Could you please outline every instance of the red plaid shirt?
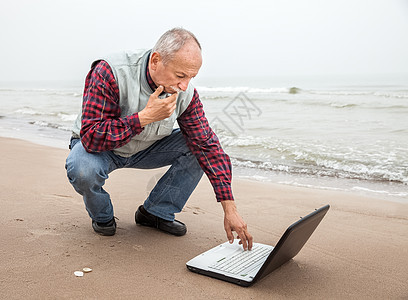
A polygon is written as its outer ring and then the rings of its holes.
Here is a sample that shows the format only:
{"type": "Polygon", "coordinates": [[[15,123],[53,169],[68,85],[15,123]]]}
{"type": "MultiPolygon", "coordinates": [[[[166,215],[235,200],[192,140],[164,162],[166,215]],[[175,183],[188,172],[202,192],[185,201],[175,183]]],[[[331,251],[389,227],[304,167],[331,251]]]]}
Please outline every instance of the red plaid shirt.
{"type": "MultiPolygon", "coordinates": [[[[83,98],[82,115],[82,124],[80,133],[82,143],[88,152],[98,152],[116,149],[126,144],[136,135],[141,133],[143,129],[140,124],[138,113],[121,118],[121,110],[119,104],[119,89],[110,66],[104,61],[100,61],[93,66],[86,78],[83,98]]],[[[231,163],[229,157],[223,150],[217,137],[210,127],[204,113],[202,104],[195,89],[193,97],[185,112],[177,120],[189,148],[196,157],[201,167],[208,177],[214,189],[217,201],[234,200],[231,188],[231,163]]],[[[157,88],[151,78],[147,67],[146,70],[147,79],[153,91],[157,88]]]]}

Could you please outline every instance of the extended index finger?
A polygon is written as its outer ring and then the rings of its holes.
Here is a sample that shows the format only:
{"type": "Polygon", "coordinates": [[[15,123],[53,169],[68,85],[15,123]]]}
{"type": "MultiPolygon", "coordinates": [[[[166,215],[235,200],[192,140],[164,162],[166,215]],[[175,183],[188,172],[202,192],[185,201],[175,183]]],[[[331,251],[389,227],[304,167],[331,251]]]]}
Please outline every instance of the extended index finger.
{"type": "Polygon", "coordinates": [[[161,84],[153,93],[154,96],[158,97],[163,91],[164,88],[161,84]]]}
{"type": "Polygon", "coordinates": [[[253,245],[253,239],[252,235],[248,232],[246,232],[246,235],[248,239],[248,249],[251,250],[253,245]]]}
{"type": "MultiPolygon", "coordinates": [[[[247,237],[244,230],[242,230],[238,232],[237,231],[238,237],[240,240],[245,251],[246,250],[248,249],[247,237]]],[[[251,246],[252,248],[252,244],[251,242],[251,246]]]]}
{"type": "Polygon", "coordinates": [[[239,237],[243,246],[244,250],[251,250],[253,245],[253,238],[251,234],[249,233],[247,229],[244,230],[242,230],[239,234],[238,232],[238,237],[239,237]]]}

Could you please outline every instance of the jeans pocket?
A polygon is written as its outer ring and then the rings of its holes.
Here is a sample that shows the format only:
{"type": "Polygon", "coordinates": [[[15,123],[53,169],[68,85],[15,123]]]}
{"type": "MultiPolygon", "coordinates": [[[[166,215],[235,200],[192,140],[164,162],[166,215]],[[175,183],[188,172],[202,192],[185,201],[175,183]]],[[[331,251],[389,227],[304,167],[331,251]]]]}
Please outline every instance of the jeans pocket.
{"type": "Polygon", "coordinates": [[[78,138],[71,137],[69,147],[70,150],[72,150],[75,145],[81,140],[78,138]]]}

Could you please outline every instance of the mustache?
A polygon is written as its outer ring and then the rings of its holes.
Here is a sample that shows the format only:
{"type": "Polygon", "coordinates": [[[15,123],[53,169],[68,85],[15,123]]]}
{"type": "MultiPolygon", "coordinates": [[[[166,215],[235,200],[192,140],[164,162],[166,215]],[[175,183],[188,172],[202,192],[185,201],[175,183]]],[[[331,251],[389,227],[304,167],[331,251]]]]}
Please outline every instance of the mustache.
{"type": "Polygon", "coordinates": [[[174,91],[178,93],[182,92],[182,90],[177,87],[173,86],[169,86],[170,88],[174,90],[174,91]]]}

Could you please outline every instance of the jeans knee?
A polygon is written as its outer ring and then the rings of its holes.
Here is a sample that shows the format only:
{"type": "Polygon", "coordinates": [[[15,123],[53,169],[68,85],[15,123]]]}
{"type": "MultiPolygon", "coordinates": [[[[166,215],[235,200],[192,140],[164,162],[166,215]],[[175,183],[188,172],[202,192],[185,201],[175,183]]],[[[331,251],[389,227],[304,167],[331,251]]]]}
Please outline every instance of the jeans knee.
{"type": "Polygon", "coordinates": [[[101,172],[97,170],[90,164],[86,162],[78,160],[71,160],[67,159],[66,166],[65,165],[67,172],[67,176],[70,182],[74,187],[77,190],[83,191],[91,188],[96,185],[102,185],[107,177],[107,175],[105,175],[101,172]]]}

